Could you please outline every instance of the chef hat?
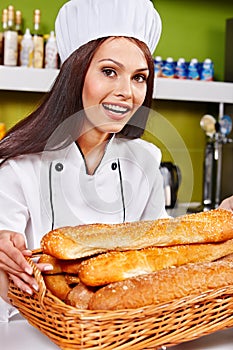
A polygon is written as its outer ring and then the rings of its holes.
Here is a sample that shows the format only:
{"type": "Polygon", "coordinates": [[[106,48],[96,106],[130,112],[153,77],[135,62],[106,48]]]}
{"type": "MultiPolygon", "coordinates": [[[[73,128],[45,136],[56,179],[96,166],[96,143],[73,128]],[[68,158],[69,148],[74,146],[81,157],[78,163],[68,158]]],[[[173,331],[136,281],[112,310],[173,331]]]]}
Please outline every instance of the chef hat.
{"type": "Polygon", "coordinates": [[[161,31],[161,19],[150,0],[70,0],[61,8],[56,19],[55,25],[57,44],[60,57],[63,62],[78,48],[89,41],[103,37],[114,36],[119,36],[134,37],[147,44],[152,54],[153,54],[160,37],[161,31]]]}

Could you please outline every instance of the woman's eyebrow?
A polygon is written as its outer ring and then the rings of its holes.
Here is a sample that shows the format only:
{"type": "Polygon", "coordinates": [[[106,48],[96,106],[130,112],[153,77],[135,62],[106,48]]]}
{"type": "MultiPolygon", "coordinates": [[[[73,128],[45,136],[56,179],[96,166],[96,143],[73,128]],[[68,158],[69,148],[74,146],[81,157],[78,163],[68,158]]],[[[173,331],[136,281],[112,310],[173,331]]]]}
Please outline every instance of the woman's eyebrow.
{"type": "MultiPolygon", "coordinates": [[[[117,65],[121,68],[122,68],[125,66],[119,62],[115,60],[110,58],[105,58],[107,59],[102,59],[97,62],[109,61],[115,63],[117,65]]],[[[136,72],[145,71],[149,71],[149,68],[147,67],[143,68],[145,67],[141,68],[139,68],[134,71],[136,72]]]]}
{"type": "Polygon", "coordinates": [[[107,58],[99,60],[99,62],[108,61],[110,61],[114,63],[120,67],[123,68],[124,66],[124,65],[117,61],[113,59],[109,58],[107,58]]]}

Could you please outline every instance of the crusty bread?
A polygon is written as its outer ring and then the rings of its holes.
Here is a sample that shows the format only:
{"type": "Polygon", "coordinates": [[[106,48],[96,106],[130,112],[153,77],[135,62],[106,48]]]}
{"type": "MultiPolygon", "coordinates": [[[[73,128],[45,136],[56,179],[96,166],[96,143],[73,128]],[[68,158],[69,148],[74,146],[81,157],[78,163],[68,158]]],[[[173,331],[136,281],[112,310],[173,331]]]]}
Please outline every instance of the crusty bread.
{"type": "Polygon", "coordinates": [[[217,260],[221,261],[219,260],[224,261],[228,261],[233,263],[233,253],[230,254],[225,256],[224,256],[217,260]]]}
{"type": "Polygon", "coordinates": [[[61,265],[58,259],[50,255],[46,254],[42,254],[39,259],[38,262],[38,263],[42,263],[49,264],[53,266],[53,270],[43,271],[43,274],[54,275],[54,274],[58,274],[62,273],[61,265]]]}
{"type": "Polygon", "coordinates": [[[49,232],[41,239],[41,247],[44,253],[49,254],[59,259],[75,259],[113,250],[126,251],[124,250],[140,249],[151,246],[167,246],[181,244],[217,242],[228,240],[233,238],[233,214],[230,210],[216,209],[207,212],[185,215],[174,219],[170,218],[151,221],[143,221],[120,224],[93,224],[59,228],[49,232]]]}
{"type": "Polygon", "coordinates": [[[98,255],[82,262],[79,269],[79,279],[85,284],[91,286],[99,286],[114,282],[121,281],[127,278],[147,274],[172,266],[180,266],[188,263],[203,262],[208,262],[216,260],[233,252],[233,239],[232,239],[222,243],[210,243],[178,245],[169,247],[155,247],[145,248],[141,250],[133,250],[121,252],[114,251],[98,255]]]}
{"type": "Polygon", "coordinates": [[[51,293],[57,297],[62,300],[65,300],[67,296],[71,289],[67,283],[65,275],[59,274],[57,275],[44,275],[44,279],[46,286],[51,292],[51,293]]]}
{"type": "Polygon", "coordinates": [[[45,263],[49,264],[53,266],[53,270],[43,271],[43,274],[47,274],[51,275],[63,273],[74,274],[78,274],[79,268],[82,261],[85,261],[85,259],[67,260],[62,260],[58,259],[53,256],[46,254],[42,254],[37,262],[41,263],[45,263]]]}
{"type": "Polygon", "coordinates": [[[78,276],[76,275],[69,274],[65,274],[65,279],[68,285],[72,287],[73,287],[79,283],[80,283],[80,280],[78,276]]]}
{"type": "Polygon", "coordinates": [[[188,296],[192,296],[198,295],[203,292],[233,284],[233,263],[224,261],[205,263],[195,264],[189,264],[178,267],[164,269],[154,273],[137,277],[130,278],[126,280],[109,284],[99,289],[91,298],[88,306],[90,310],[114,310],[134,308],[139,308],[154,304],[160,304],[168,302],[188,296]]]}
{"type": "Polygon", "coordinates": [[[73,274],[78,274],[79,269],[82,261],[85,261],[81,259],[77,259],[75,260],[59,260],[60,265],[62,270],[64,273],[73,274]]]}
{"type": "Polygon", "coordinates": [[[79,309],[88,309],[88,304],[90,300],[94,293],[94,291],[93,289],[88,287],[81,283],[79,283],[68,293],[66,298],[65,300],[66,304],[73,306],[79,309]]]}

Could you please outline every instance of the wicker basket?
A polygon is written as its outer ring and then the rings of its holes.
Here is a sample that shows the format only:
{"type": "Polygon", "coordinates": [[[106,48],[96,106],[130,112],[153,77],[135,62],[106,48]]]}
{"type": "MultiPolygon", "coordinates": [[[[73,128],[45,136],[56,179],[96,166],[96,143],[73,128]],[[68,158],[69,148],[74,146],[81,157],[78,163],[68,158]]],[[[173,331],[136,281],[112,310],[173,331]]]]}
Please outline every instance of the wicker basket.
{"type": "Polygon", "coordinates": [[[65,304],[51,293],[46,287],[42,275],[32,260],[28,259],[34,270],[35,277],[40,287],[39,292],[31,296],[25,294],[10,281],[9,297],[14,305],[29,322],[47,336],[62,349],[66,350],[77,349],[115,349],[119,350],[130,349],[141,350],[158,348],[162,346],[171,346],[203,336],[219,330],[233,326],[233,285],[216,290],[212,290],[197,296],[191,296],[156,306],[150,306],[136,309],[113,311],[100,311],[80,310],[65,304]]]}

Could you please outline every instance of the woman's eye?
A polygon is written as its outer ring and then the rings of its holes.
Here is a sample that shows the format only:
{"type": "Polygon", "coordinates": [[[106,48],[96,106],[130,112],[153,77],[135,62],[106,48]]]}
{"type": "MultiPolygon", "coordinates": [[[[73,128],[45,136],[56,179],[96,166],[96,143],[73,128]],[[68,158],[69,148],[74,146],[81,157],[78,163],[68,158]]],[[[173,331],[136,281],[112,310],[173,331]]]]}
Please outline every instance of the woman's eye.
{"type": "Polygon", "coordinates": [[[110,68],[105,68],[101,71],[103,71],[104,75],[111,77],[116,75],[116,74],[115,70],[114,70],[110,68]]]}
{"type": "Polygon", "coordinates": [[[145,75],[141,74],[137,74],[134,78],[137,82],[141,83],[146,81],[147,79],[147,77],[145,75]]]}

